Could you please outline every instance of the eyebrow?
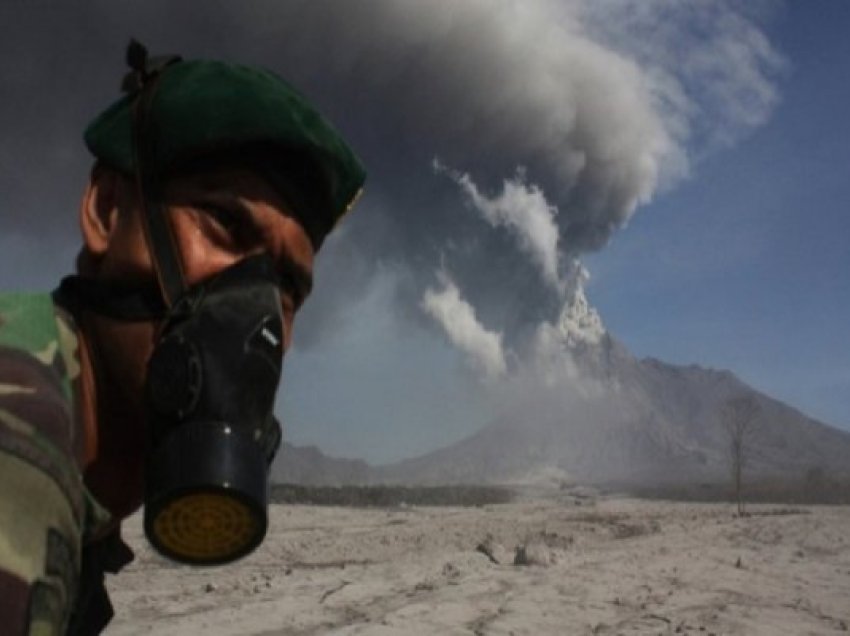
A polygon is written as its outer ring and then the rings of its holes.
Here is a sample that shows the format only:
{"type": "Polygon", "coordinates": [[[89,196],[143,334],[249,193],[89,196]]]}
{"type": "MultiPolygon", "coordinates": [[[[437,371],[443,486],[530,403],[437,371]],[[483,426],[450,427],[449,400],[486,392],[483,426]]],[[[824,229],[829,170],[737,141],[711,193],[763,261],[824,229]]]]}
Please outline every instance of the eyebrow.
{"type": "Polygon", "coordinates": [[[233,208],[236,212],[252,219],[251,211],[242,198],[228,189],[223,188],[221,189],[206,189],[189,195],[189,199],[204,201],[208,201],[215,204],[233,208]]]}

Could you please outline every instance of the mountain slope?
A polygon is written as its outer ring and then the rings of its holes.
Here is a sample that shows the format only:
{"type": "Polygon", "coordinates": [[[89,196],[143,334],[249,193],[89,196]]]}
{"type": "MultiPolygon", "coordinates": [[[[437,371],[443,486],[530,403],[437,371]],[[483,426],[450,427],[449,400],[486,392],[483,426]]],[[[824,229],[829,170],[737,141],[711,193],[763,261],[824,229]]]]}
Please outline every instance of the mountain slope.
{"type": "Polygon", "coordinates": [[[274,483],[289,483],[320,486],[333,486],[368,483],[373,479],[374,469],[364,461],[329,457],[325,455],[315,446],[300,447],[283,442],[271,470],[270,481],[274,483]]]}
{"type": "Polygon", "coordinates": [[[591,382],[598,390],[588,397],[556,390],[527,402],[456,445],[380,469],[382,480],[424,483],[469,482],[473,483],[512,482],[551,478],[597,482],[626,481],[643,484],[722,479],[728,474],[728,436],[722,420],[723,407],[730,398],[746,396],[758,406],[748,471],[761,475],[801,475],[816,467],[830,474],[847,474],[850,463],[850,434],[831,428],[747,386],[730,372],[705,369],[698,366],[675,366],[652,359],[638,360],[606,333],[596,342],[572,342],[565,352],[581,371],[581,383],[591,382]]]}

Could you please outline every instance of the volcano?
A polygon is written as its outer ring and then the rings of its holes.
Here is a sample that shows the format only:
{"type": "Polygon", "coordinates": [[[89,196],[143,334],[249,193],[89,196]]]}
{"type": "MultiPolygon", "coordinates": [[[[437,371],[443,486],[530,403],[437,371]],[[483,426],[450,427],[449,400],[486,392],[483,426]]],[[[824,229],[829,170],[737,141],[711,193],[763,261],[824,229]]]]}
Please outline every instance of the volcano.
{"type": "Polygon", "coordinates": [[[275,475],[278,480],[325,484],[368,483],[447,484],[523,483],[550,480],[589,483],[620,483],[658,485],[720,481],[728,477],[730,437],[724,422],[724,409],[731,399],[747,399],[755,405],[746,471],[751,475],[793,477],[814,473],[846,477],[850,471],[850,434],[808,417],[800,411],[750,387],[730,371],[669,364],[653,358],[637,359],[604,328],[601,320],[580,289],[555,324],[545,326],[538,335],[548,362],[562,368],[555,382],[532,392],[479,431],[456,444],[390,465],[371,467],[360,461],[328,459],[316,449],[286,448],[284,461],[279,462],[275,475]]]}
{"type": "Polygon", "coordinates": [[[718,480],[728,476],[730,437],[723,415],[730,400],[745,399],[755,406],[748,446],[747,471],[753,475],[785,477],[810,473],[847,475],[850,470],[850,434],[815,420],[797,410],[750,387],[729,371],[708,369],[697,365],[677,366],[653,358],[637,359],[607,331],[580,289],[555,325],[547,325],[541,334],[549,361],[560,361],[570,370],[556,385],[534,393],[529,399],[458,444],[381,469],[385,479],[426,483],[457,483],[524,482],[550,478],[599,483],[667,484],[718,480]]]}

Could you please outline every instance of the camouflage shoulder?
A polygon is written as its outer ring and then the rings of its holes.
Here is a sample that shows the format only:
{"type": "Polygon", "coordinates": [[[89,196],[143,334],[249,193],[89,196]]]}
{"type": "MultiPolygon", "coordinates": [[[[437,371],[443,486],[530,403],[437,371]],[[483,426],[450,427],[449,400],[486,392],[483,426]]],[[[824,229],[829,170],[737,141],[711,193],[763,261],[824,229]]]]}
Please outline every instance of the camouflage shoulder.
{"type": "Polygon", "coordinates": [[[0,614],[7,622],[0,630],[4,633],[63,634],[77,593],[80,566],[81,538],[86,516],[82,479],[73,454],[75,423],[70,385],[62,353],[63,343],[62,329],[49,294],[0,294],[0,586],[4,591],[0,604],[0,614]]]}
{"type": "Polygon", "coordinates": [[[79,374],[78,351],[78,343],[73,319],[63,310],[55,306],[49,293],[27,293],[15,292],[0,294],[0,347],[26,353],[54,372],[66,399],[72,400],[72,384],[79,374]]]}

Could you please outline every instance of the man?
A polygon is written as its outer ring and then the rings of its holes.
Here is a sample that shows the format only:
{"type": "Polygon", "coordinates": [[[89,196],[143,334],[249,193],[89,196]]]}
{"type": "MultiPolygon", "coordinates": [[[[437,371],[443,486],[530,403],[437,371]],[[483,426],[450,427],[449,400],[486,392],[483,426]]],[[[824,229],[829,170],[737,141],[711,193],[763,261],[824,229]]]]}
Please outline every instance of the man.
{"type": "Polygon", "coordinates": [[[314,258],[325,237],[355,200],[366,177],[359,162],[336,133],[298,93],[269,71],[210,61],[183,61],[178,58],[152,59],[134,42],[127,52],[132,71],[124,81],[128,94],[93,120],[84,137],[96,160],[79,206],[83,245],[77,260],[78,276],[67,278],[54,294],[0,294],[0,622],[3,634],[98,634],[113,615],[103,584],[104,572],[116,572],[133,557],[120,538],[120,522],[145,502],[145,527],[150,540],[163,554],[190,563],[221,563],[240,557],[261,542],[265,529],[265,479],[281,436],[272,409],[283,351],[291,342],[294,316],[311,290],[314,258]]]}

